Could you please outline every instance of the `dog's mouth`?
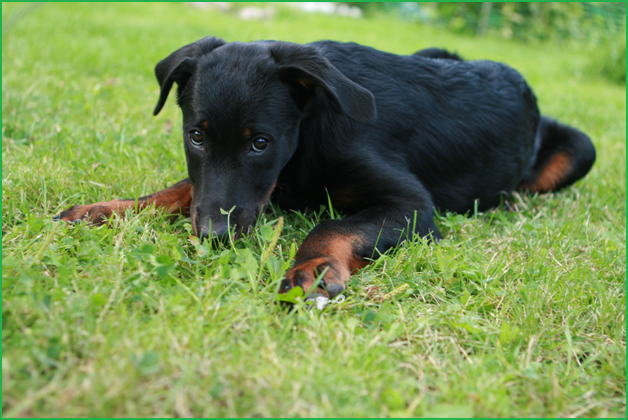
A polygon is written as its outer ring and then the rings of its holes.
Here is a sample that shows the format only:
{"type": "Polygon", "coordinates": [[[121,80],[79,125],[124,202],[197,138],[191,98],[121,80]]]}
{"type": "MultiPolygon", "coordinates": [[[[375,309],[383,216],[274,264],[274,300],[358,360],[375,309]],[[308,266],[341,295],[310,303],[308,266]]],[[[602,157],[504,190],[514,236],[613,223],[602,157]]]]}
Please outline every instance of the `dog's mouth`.
{"type": "Polygon", "coordinates": [[[217,243],[227,243],[238,239],[253,232],[255,228],[255,223],[260,214],[262,214],[265,206],[261,206],[250,210],[233,208],[229,211],[222,210],[220,215],[204,216],[199,211],[191,211],[191,220],[194,234],[202,240],[209,239],[217,243]]]}
{"type": "Polygon", "coordinates": [[[266,210],[270,201],[270,197],[276,186],[276,179],[269,190],[261,198],[250,200],[248,204],[226,206],[213,203],[206,198],[193,196],[193,202],[190,208],[191,222],[195,236],[201,239],[208,239],[217,240],[217,242],[233,241],[251,233],[255,229],[256,221],[266,210]]]}

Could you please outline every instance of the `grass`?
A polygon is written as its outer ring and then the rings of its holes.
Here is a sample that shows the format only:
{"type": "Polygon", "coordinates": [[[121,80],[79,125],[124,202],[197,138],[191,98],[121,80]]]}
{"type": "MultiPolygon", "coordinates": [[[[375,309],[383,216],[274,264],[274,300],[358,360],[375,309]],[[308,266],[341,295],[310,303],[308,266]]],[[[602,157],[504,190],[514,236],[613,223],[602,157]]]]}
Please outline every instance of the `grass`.
{"type": "Polygon", "coordinates": [[[269,21],[240,21],[233,12],[200,11],[183,4],[48,4],[22,12],[28,5],[3,3],[2,84],[2,407],[4,416],[54,417],[225,416],[426,416],[485,417],[626,416],[625,280],[626,89],[589,75],[586,69],[591,51],[586,48],[566,49],[556,45],[527,45],[498,39],[465,37],[384,17],[361,19],[305,14],[275,5],[278,13],[269,21]],[[187,176],[180,132],[180,112],[171,99],[157,119],[151,116],[158,92],[153,66],[176,48],[209,34],[234,40],[276,39],[305,42],[321,39],[355,41],[400,54],[431,46],[447,47],[469,58],[486,58],[505,62],[520,70],[535,89],[543,113],[579,127],[593,138],[599,157],[590,175],[565,191],[551,195],[512,197],[520,211],[499,210],[467,215],[443,214],[436,220],[446,237],[437,247],[419,241],[405,245],[361,271],[352,281],[344,303],[320,312],[300,307],[288,314],[275,305],[277,285],[306,234],[319,220],[330,217],[326,207],[306,215],[275,207],[260,219],[256,233],[227,247],[213,249],[192,240],[189,218],[170,221],[154,209],[113,221],[110,227],[68,226],[51,223],[51,217],[70,205],[143,195],[167,186],[187,176]],[[281,216],[286,221],[277,245],[271,243],[281,216]]]}

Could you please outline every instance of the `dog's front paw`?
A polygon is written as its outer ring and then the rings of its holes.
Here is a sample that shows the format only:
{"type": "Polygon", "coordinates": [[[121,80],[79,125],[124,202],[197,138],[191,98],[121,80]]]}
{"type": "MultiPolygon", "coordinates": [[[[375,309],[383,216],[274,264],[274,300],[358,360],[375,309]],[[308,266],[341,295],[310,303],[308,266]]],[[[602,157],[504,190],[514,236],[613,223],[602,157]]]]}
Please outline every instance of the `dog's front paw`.
{"type": "Polygon", "coordinates": [[[76,205],[69,208],[53,218],[54,221],[58,221],[62,220],[69,223],[79,223],[85,221],[97,225],[103,224],[111,215],[113,210],[105,203],[95,203],[97,204],[85,205],[76,205]]]}
{"type": "Polygon", "coordinates": [[[288,272],[280,287],[280,293],[286,293],[293,288],[299,286],[303,289],[306,298],[315,298],[319,295],[332,299],[341,293],[346,289],[346,284],[351,274],[349,268],[341,264],[332,257],[318,257],[299,263],[288,272]]]}

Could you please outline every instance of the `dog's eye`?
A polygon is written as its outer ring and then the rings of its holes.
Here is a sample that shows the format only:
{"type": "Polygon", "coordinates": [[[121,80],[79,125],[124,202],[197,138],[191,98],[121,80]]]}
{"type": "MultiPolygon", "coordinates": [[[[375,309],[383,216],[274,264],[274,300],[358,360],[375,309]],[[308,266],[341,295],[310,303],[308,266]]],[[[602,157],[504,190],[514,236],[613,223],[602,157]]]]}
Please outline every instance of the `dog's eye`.
{"type": "Polygon", "coordinates": [[[254,140],[252,144],[251,149],[253,152],[260,153],[264,151],[268,144],[267,140],[263,138],[258,138],[254,140]]]}
{"type": "Polygon", "coordinates": [[[203,142],[203,137],[201,133],[197,130],[192,130],[189,134],[190,141],[196,146],[202,146],[203,142]]]}

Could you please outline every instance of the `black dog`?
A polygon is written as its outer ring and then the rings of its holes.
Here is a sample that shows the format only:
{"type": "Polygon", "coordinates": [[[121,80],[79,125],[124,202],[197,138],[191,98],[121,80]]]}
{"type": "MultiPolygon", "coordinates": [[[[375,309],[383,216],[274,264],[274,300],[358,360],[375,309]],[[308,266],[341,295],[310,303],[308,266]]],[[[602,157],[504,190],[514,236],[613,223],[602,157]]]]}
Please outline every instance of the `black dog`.
{"type": "MultiPolygon", "coordinates": [[[[352,272],[366,265],[365,258],[382,253],[413,234],[440,238],[433,220],[434,208],[464,213],[473,209],[477,200],[479,211],[493,207],[515,189],[536,192],[557,191],[586,175],[595,160],[595,149],[586,134],[540,115],[533,92],[519,73],[503,64],[487,61],[464,62],[459,56],[440,49],[427,49],[408,56],[399,56],[352,43],[320,42],[304,45],[271,41],[240,43],[207,37],[178,50],[156,65],[156,75],[162,90],[154,114],[162,108],[175,81],[178,86],[178,103],[183,113],[183,135],[190,177],[167,189],[137,200],[140,209],[151,202],[169,212],[190,215],[197,236],[224,236],[231,222],[238,234],[249,229],[271,198],[285,209],[315,208],[328,203],[350,215],[343,220],[327,220],[312,230],[297,253],[295,264],[280,287],[282,293],[299,284],[307,292],[324,269],[328,268],[316,291],[333,297],[343,290],[352,272]]],[[[69,222],[86,219],[99,224],[113,213],[136,206],[136,200],[116,200],[104,203],[71,207],[59,216],[69,222]]]]}

